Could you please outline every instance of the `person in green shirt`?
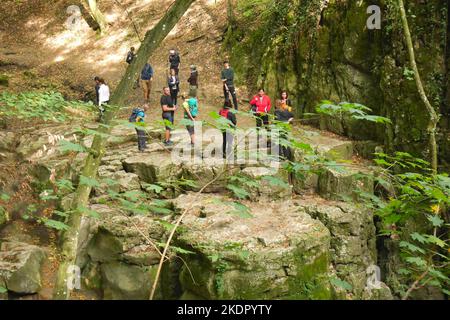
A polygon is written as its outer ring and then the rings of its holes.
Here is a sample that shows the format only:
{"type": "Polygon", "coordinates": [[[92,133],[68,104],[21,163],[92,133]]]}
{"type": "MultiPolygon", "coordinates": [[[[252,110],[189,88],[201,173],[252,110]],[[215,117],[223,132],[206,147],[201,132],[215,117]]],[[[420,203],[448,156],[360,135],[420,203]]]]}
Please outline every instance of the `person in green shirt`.
{"type": "Polygon", "coordinates": [[[238,109],[238,103],[236,94],[236,90],[234,84],[234,71],[230,66],[230,65],[229,61],[224,61],[224,68],[221,73],[221,79],[223,83],[223,88],[225,99],[225,101],[230,101],[230,94],[231,94],[233,102],[234,107],[237,111],[238,109]]]}
{"type": "MultiPolygon", "coordinates": [[[[196,117],[198,116],[198,102],[196,98],[191,94],[189,98],[190,99],[187,99],[187,95],[184,93],[182,94],[184,114],[184,118],[193,121],[191,122],[195,122],[196,117]]],[[[195,145],[195,129],[193,124],[191,125],[186,125],[186,128],[190,136],[191,140],[191,145],[195,145]]]]}

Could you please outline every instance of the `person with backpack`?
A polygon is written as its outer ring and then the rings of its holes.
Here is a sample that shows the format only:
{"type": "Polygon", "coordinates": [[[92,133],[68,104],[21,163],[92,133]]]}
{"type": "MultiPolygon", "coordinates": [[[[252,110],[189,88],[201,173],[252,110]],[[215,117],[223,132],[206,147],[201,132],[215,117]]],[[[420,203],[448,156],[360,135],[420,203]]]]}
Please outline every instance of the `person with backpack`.
{"type": "Polygon", "coordinates": [[[171,69],[169,78],[168,79],[168,86],[170,89],[170,94],[174,105],[177,105],[177,99],[180,88],[179,86],[180,82],[178,77],[176,74],[174,69],[171,69]]]}
{"type": "Polygon", "coordinates": [[[129,118],[129,122],[137,124],[135,129],[136,129],[138,144],[138,149],[140,152],[144,152],[147,147],[147,142],[146,131],[144,130],[145,124],[145,112],[149,109],[149,105],[148,104],[144,104],[143,108],[137,108],[133,109],[132,113],[129,118]]]}
{"type": "Polygon", "coordinates": [[[173,102],[170,93],[170,87],[163,87],[163,94],[160,100],[161,107],[162,111],[162,116],[163,120],[166,124],[165,129],[166,129],[165,133],[165,137],[164,146],[170,146],[174,143],[170,140],[172,127],[171,127],[174,123],[174,113],[177,109],[177,106],[173,102]]]}
{"type": "MultiPolygon", "coordinates": [[[[234,139],[232,130],[222,130],[223,141],[222,148],[222,154],[224,159],[228,159],[232,153],[233,143],[234,139]]],[[[230,128],[235,128],[237,125],[237,121],[236,116],[231,109],[232,105],[230,100],[225,101],[223,108],[219,111],[219,115],[224,118],[228,120],[230,128]]]]}
{"type": "Polygon", "coordinates": [[[108,104],[110,99],[110,91],[109,87],[105,82],[104,78],[99,78],[98,80],[100,85],[99,87],[98,94],[99,98],[98,99],[98,105],[100,112],[100,120],[101,120],[108,104]]]}
{"type": "Polygon", "coordinates": [[[177,75],[178,77],[179,71],[180,66],[181,64],[181,60],[179,54],[173,49],[172,48],[169,52],[169,70],[175,70],[175,75],[177,75]]]}
{"type": "Polygon", "coordinates": [[[153,79],[153,75],[154,75],[153,69],[149,62],[147,63],[146,63],[141,72],[141,80],[144,96],[144,100],[147,104],[149,102],[151,90],[151,84],[153,79]]]}
{"type": "Polygon", "coordinates": [[[224,61],[224,68],[221,73],[221,79],[223,83],[223,88],[225,99],[225,101],[230,101],[230,99],[229,95],[231,94],[233,102],[234,107],[237,111],[238,109],[238,103],[236,94],[236,90],[234,86],[234,71],[230,66],[230,65],[229,61],[224,61]]]}
{"type": "Polygon", "coordinates": [[[129,52],[128,53],[126,58],[126,62],[129,64],[131,64],[136,56],[135,53],[135,48],[133,47],[131,47],[129,52]]]}
{"type": "MultiPolygon", "coordinates": [[[[282,123],[291,124],[294,119],[294,115],[289,109],[289,104],[283,102],[275,112],[275,120],[282,123]]],[[[293,161],[293,154],[291,148],[287,146],[280,145],[280,158],[286,160],[293,161]]],[[[284,126],[280,126],[280,139],[287,140],[288,138],[288,133],[284,126]]]]}
{"type": "MultiPolygon", "coordinates": [[[[196,98],[193,96],[191,94],[188,100],[185,92],[182,96],[183,101],[184,114],[184,118],[193,121],[191,122],[195,122],[196,117],[198,116],[198,102],[196,98]]],[[[193,124],[191,125],[186,125],[186,128],[190,136],[191,140],[191,145],[195,145],[195,129],[193,124]]]]}
{"type": "Polygon", "coordinates": [[[192,97],[197,97],[198,81],[198,73],[197,68],[195,65],[191,65],[190,68],[190,78],[189,76],[188,81],[190,88],[190,90],[189,95],[192,97]]]}
{"type": "Polygon", "coordinates": [[[269,113],[271,109],[271,101],[269,97],[265,93],[264,89],[260,88],[258,94],[253,97],[253,98],[250,102],[251,108],[256,118],[256,127],[260,129],[263,125],[267,128],[269,124],[269,113]]]}

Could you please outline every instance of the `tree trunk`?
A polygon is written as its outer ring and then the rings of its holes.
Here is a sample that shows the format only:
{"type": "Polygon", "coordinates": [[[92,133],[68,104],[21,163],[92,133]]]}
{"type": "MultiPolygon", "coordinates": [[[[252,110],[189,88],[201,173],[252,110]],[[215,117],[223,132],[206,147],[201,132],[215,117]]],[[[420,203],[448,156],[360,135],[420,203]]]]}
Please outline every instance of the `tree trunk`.
{"type": "Polygon", "coordinates": [[[440,116],[433,107],[429,101],[426,94],[423,86],[418,68],[416,62],[413,44],[403,0],[398,0],[401,15],[405,38],[408,50],[409,55],[410,63],[415,75],[415,79],[419,94],[426,108],[430,118],[427,130],[429,137],[429,145],[431,160],[431,164],[433,172],[437,174],[438,166],[438,151],[436,139],[437,127],[439,122],[440,116]]]}
{"type": "MultiPolygon", "coordinates": [[[[96,135],[82,171],[81,175],[91,178],[96,178],[99,165],[105,152],[106,143],[106,139],[103,134],[109,134],[111,130],[110,124],[119,108],[113,106],[123,105],[128,95],[131,91],[133,83],[141,69],[148,59],[188,9],[195,0],[176,0],[164,16],[154,28],[147,32],[143,42],[137,53],[137,57],[127,69],[125,74],[110,99],[111,107],[106,111],[103,124],[101,124],[98,130],[102,135],[96,135]]],[[[77,253],[79,240],[79,228],[81,223],[82,215],[80,209],[87,206],[89,201],[89,197],[92,187],[85,185],[79,185],[76,191],[72,204],[73,210],[68,219],[67,223],[71,229],[62,234],[62,250],[61,248],[62,261],[59,268],[54,293],[54,299],[69,299],[71,291],[67,283],[68,273],[70,267],[76,265],[77,253]]]]}
{"type": "Polygon", "coordinates": [[[105,30],[106,26],[106,20],[103,14],[98,8],[96,0],[86,0],[88,4],[90,14],[95,21],[96,21],[99,26],[100,30],[100,32],[103,32],[105,30]]]}

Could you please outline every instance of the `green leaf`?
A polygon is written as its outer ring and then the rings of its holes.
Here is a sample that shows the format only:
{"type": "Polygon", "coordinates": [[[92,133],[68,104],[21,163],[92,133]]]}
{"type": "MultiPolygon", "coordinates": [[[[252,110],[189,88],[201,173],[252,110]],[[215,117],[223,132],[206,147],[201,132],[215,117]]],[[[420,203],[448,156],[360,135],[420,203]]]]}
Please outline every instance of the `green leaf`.
{"type": "Polygon", "coordinates": [[[271,176],[265,176],[261,179],[267,181],[273,186],[276,187],[281,187],[286,189],[290,187],[286,182],[281,179],[277,177],[271,176]]]}
{"type": "Polygon", "coordinates": [[[429,215],[428,214],[427,219],[432,223],[433,227],[440,227],[444,224],[444,220],[443,220],[437,215],[429,215]]]}
{"type": "Polygon", "coordinates": [[[442,240],[435,236],[431,235],[427,235],[426,237],[429,242],[437,245],[442,248],[445,248],[446,245],[445,241],[442,240]]]}
{"type": "Polygon", "coordinates": [[[5,288],[1,286],[0,287],[0,294],[7,293],[8,290],[5,288]]]}
{"type": "Polygon", "coordinates": [[[85,185],[91,187],[100,187],[100,186],[99,182],[95,179],[94,179],[81,175],[80,178],[80,185],[85,185]]]}
{"type": "Polygon", "coordinates": [[[79,144],[70,142],[70,141],[64,139],[59,141],[59,150],[62,152],[72,152],[81,153],[86,152],[86,148],[83,146],[79,144]]]}
{"type": "Polygon", "coordinates": [[[5,201],[5,202],[10,200],[10,196],[8,194],[4,193],[3,192],[0,196],[0,200],[5,201]]]}
{"type": "Polygon", "coordinates": [[[143,185],[146,190],[150,192],[152,192],[152,191],[156,193],[156,194],[160,194],[164,189],[164,188],[158,185],[152,184],[146,184],[144,185],[143,185]]]}
{"type": "Polygon", "coordinates": [[[413,252],[418,252],[423,254],[426,252],[421,248],[416,246],[410,243],[405,241],[401,241],[400,243],[400,247],[405,248],[410,251],[413,252]]]}
{"type": "Polygon", "coordinates": [[[210,255],[209,258],[212,260],[210,261],[214,263],[216,262],[221,258],[219,254],[212,254],[214,255],[210,255]]]}
{"type": "Polygon", "coordinates": [[[427,239],[423,236],[420,234],[416,232],[415,232],[411,234],[411,238],[414,240],[419,242],[423,244],[427,242],[427,239]]]}
{"type": "Polygon", "coordinates": [[[74,190],[74,188],[71,181],[66,179],[60,179],[55,182],[56,186],[61,190],[72,191],[74,190]]]}
{"type": "Polygon", "coordinates": [[[228,184],[226,188],[233,192],[236,197],[240,199],[244,199],[248,197],[249,197],[250,194],[244,189],[240,187],[236,186],[232,184],[228,184]]]}
{"type": "Polygon", "coordinates": [[[406,262],[413,264],[419,267],[425,267],[427,265],[426,261],[419,257],[406,257],[406,262]]]}
{"type": "Polygon", "coordinates": [[[168,222],[163,220],[158,219],[155,221],[157,221],[168,231],[172,231],[175,226],[174,224],[168,222]]]}
{"type": "Polygon", "coordinates": [[[331,278],[330,281],[331,284],[335,286],[345,290],[347,291],[351,291],[353,287],[352,286],[352,285],[344,280],[342,280],[338,278],[331,278]]]}
{"type": "MultiPolygon", "coordinates": [[[[178,247],[174,246],[171,246],[170,249],[179,254],[183,254],[194,255],[197,253],[178,247]]],[[[165,244],[164,245],[165,247],[165,244]]]]}
{"type": "Polygon", "coordinates": [[[234,210],[227,212],[229,214],[236,215],[240,217],[241,218],[246,219],[253,218],[253,217],[250,212],[250,209],[246,206],[242,204],[235,202],[231,202],[233,203],[229,203],[233,206],[235,210],[234,210]]]}
{"type": "Polygon", "coordinates": [[[99,219],[100,218],[100,214],[98,212],[85,207],[80,207],[79,209],[82,214],[89,216],[95,219],[99,219]]]}
{"type": "Polygon", "coordinates": [[[44,222],[44,224],[48,227],[53,228],[57,230],[68,230],[69,228],[69,226],[62,222],[50,219],[46,219],[44,222]]]}

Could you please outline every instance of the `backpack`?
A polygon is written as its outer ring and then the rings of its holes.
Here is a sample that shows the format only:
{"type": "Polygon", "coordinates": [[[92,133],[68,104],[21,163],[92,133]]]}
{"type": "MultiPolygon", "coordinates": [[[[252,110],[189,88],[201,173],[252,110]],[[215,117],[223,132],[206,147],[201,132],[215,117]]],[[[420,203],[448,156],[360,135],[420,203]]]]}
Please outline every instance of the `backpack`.
{"type": "Polygon", "coordinates": [[[128,64],[131,64],[134,58],[134,54],[131,52],[129,52],[127,56],[126,61],[128,64]]]}
{"type": "Polygon", "coordinates": [[[146,64],[143,69],[141,73],[141,78],[145,80],[146,80],[150,79],[153,75],[153,70],[151,66],[152,65],[146,64]]]}
{"type": "Polygon", "coordinates": [[[140,110],[142,109],[136,108],[134,109],[133,109],[132,113],[129,118],[129,122],[134,123],[137,121],[138,114],[142,111],[140,110]]]}
{"type": "Polygon", "coordinates": [[[228,115],[230,111],[230,109],[223,109],[219,111],[219,115],[227,119],[228,119],[228,115]]]}
{"type": "Polygon", "coordinates": [[[192,98],[188,100],[189,107],[190,112],[193,118],[197,116],[199,112],[198,111],[198,104],[196,99],[192,98]]]}

